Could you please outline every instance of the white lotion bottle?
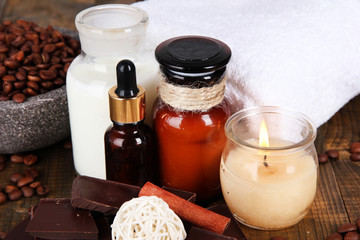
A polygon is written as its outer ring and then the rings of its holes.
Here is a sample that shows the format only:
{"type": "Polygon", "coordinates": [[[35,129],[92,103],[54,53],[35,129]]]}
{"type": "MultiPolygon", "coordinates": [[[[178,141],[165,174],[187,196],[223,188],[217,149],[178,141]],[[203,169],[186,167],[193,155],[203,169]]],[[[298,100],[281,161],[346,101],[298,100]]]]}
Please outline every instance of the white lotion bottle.
{"type": "MultiPolygon", "coordinates": [[[[115,4],[107,4],[93,7],[81,11],[76,17],[75,22],[80,38],[82,52],[72,63],[67,73],[67,92],[73,150],[74,166],[78,174],[104,179],[106,178],[105,164],[104,133],[111,122],[109,116],[108,90],[116,83],[116,64],[123,59],[129,59],[134,62],[139,83],[144,87],[147,93],[146,99],[147,111],[149,114],[153,102],[156,97],[156,78],[158,74],[158,65],[150,51],[146,52],[143,48],[148,20],[148,14],[141,9],[129,5],[115,4]]],[[[151,117],[147,116],[145,120],[149,124],[151,117]]]]}

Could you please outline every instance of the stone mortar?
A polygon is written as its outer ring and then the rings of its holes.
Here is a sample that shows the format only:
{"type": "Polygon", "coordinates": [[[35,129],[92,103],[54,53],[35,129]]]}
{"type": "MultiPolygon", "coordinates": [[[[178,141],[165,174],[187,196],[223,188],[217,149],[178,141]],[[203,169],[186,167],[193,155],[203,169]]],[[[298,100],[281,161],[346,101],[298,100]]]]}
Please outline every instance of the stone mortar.
{"type": "Polygon", "coordinates": [[[66,86],[61,86],[63,87],[36,96],[27,98],[26,102],[20,103],[16,103],[12,101],[0,101],[0,154],[8,154],[31,151],[45,147],[64,139],[70,135],[70,129],[66,90],[66,86]]]}

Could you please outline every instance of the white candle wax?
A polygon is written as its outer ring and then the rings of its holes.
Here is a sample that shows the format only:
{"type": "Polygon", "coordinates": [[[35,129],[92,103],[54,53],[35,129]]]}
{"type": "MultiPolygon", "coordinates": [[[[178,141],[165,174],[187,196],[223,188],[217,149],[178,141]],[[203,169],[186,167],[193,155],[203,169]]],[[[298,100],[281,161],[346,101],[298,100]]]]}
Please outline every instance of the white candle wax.
{"type": "MultiPolygon", "coordinates": [[[[317,175],[317,167],[314,158],[302,150],[284,155],[274,155],[271,151],[267,152],[266,161],[269,167],[264,166],[264,155],[248,151],[244,148],[235,148],[230,151],[225,162],[222,158],[220,170],[220,177],[223,195],[228,206],[231,211],[240,222],[250,226],[262,229],[279,229],[294,225],[301,220],[308,211],[314,199],[316,191],[317,175]]],[[[290,144],[286,142],[272,144],[273,147],[279,147],[290,144]]],[[[252,144],[256,145],[256,140],[251,140],[252,144]]]]}

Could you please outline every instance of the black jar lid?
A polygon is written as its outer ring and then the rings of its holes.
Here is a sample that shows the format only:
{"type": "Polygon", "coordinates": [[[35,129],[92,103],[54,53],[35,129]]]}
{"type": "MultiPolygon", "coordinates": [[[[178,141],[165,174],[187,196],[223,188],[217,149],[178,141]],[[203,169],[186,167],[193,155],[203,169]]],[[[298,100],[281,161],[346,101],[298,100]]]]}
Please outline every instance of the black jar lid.
{"type": "Polygon", "coordinates": [[[163,42],[156,48],[155,53],[156,59],[163,68],[173,71],[187,73],[200,73],[213,71],[224,67],[229,62],[231,55],[231,50],[226,44],[218,40],[212,38],[201,36],[182,36],[169,39],[163,42]]]}

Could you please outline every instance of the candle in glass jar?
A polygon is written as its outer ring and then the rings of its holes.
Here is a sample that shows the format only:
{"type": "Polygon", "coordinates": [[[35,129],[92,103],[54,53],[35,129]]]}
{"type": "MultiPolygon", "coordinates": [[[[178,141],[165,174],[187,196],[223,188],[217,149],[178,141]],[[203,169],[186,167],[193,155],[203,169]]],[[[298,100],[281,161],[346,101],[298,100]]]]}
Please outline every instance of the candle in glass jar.
{"type": "Polygon", "coordinates": [[[306,116],[299,113],[277,107],[268,107],[264,106],[241,111],[235,114],[227,121],[225,130],[228,142],[223,152],[220,169],[220,178],[223,195],[226,202],[234,217],[240,222],[253,228],[270,230],[281,229],[291,226],[299,222],[308,212],[314,199],[316,192],[318,170],[316,150],[314,146],[314,140],[316,136],[316,129],[312,123],[306,116]]]}
{"type": "MultiPolygon", "coordinates": [[[[226,202],[234,215],[239,218],[246,224],[253,226],[270,229],[283,228],[293,225],[300,221],[308,211],[314,199],[316,191],[317,173],[317,168],[314,159],[303,151],[283,156],[272,156],[271,152],[266,158],[267,167],[265,166],[261,155],[253,156],[242,149],[238,148],[230,152],[225,163],[222,158],[221,165],[220,176],[223,194],[226,202]]],[[[279,146],[283,145],[279,142],[279,146]]]]}

